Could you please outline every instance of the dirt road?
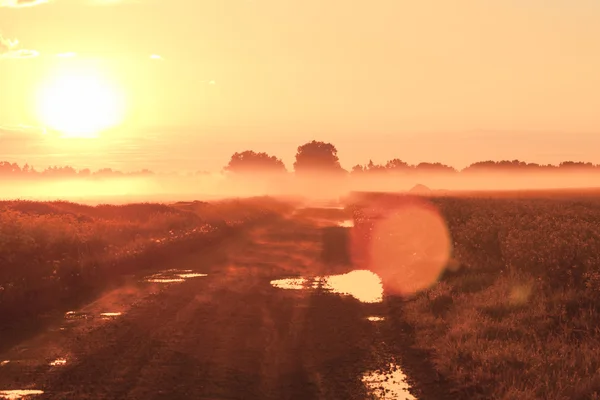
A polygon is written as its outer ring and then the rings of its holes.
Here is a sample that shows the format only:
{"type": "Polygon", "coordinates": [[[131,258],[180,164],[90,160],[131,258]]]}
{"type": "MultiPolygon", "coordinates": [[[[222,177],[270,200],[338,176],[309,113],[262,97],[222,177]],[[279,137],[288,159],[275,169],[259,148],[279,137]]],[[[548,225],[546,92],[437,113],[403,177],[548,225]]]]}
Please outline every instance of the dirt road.
{"type": "MultiPolygon", "coordinates": [[[[91,304],[67,314],[50,329],[0,355],[0,398],[18,398],[24,394],[36,399],[364,399],[377,394],[381,398],[411,398],[408,393],[399,389],[400,372],[388,369],[393,362],[394,343],[400,337],[395,329],[389,301],[365,303],[352,296],[330,293],[323,287],[311,290],[287,290],[270,284],[273,280],[294,276],[341,274],[350,271],[352,267],[323,262],[322,243],[324,226],[299,219],[292,219],[257,228],[206,253],[183,256],[148,277],[132,276],[126,284],[108,292],[91,304]],[[367,383],[381,378],[371,372],[379,367],[389,374],[387,384],[367,383]],[[386,395],[374,388],[386,385],[388,390],[386,395]]],[[[366,282],[354,281],[353,285],[364,286],[366,282]]]]}

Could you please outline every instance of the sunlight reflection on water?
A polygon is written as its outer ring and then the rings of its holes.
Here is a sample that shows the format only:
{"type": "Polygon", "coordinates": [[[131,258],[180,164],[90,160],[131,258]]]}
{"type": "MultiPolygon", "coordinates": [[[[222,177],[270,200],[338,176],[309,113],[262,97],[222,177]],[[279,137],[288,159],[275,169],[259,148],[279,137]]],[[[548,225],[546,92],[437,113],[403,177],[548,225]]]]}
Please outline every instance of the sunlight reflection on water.
{"type": "Polygon", "coordinates": [[[199,273],[186,273],[184,274],[178,274],[179,277],[186,279],[198,277],[202,277],[207,276],[207,274],[199,273]]]}
{"type": "Polygon", "coordinates": [[[66,365],[67,361],[65,358],[59,358],[49,363],[50,366],[61,366],[66,365]]]}
{"type": "Polygon", "coordinates": [[[2,390],[4,391],[0,391],[0,398],[13,400],[26,398],[26,397],[34,395],[40,395],[44,393],[43,391],[39,390],[2,390]]]}
{"type": "Polygon", "coordinates": [[[286,289],[292,289],[299,290],[307,288],[308,279],[304,278],[287,278],[283,279],[271,281],[271,285],[277,288],[286,289]]]}
{"type": "Polygon", "coordinates": [[[201,273],[195,273],[191,270],[168,269],[164,271],[154,274],[144,279],[146,282],[155,283],[179,283],[183,282],[187,279],[209,276],[207,274],[201,273]]]}
{"type": "Polygon", "coordinates": [[[278,288],[296,290],[321,288],[334,293],[351,296],[364,303],[375,303],[382,302],[383,298],[383,288],[380,278],[375,274],[366,270],[356,270],[345,274],[316,277],[311,279],[303,278],[291,278],[271,281],[271,285],[278,288]]]}
{"type": "Polygon", "coordinates": [[[105,313],[101,313],[100,316],[105,319],[113,319],[117,317],[122,315],[122,313],[120,312],[103,312],[105,313]]]}
{"type": "Polygon", "coordinates": [[[146,280],[148,281],[146,282],[155,283],[173,283],[182,282],[185,280],[181,278],[150,278],[146,280]]]}
{"type": "Polygon", "coordinates": [[[378,399],[416,400],[416,397],[410,394],[409,390],[409,386],[406,380],[406,376],[397,364],[390,363],[385,371],[375,371],[365,374],[362,379],[363,382],[367,387],[378,399]]]}

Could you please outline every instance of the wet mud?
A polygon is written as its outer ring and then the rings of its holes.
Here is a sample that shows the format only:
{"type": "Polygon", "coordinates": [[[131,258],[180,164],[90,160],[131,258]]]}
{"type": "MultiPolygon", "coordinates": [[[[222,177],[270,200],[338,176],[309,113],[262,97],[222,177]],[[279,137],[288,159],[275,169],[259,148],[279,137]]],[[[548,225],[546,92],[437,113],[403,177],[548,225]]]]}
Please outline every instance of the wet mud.
{"type": "Polygon", "coordinates": [[[336,231],[339,239],[324,238],[323,226],[296,218],[254,228],[249,234],[230,241],[208,253],[192,255],[175,260],[152,273],[136,277],[81,308],[67,312],[58,324],[0,354],[0,398],[65,399],[372,399],[442,399],[434,389],[427,393],[415,386],[418,380],[404,377],[403,367],[408,361],[402,357],[399,314],[383,291],[379,278],[369,271],[357,270],[344,257],[323,257],[323,248],[329,246],[332,253],[343,253],[344,231],[336,231]]]}

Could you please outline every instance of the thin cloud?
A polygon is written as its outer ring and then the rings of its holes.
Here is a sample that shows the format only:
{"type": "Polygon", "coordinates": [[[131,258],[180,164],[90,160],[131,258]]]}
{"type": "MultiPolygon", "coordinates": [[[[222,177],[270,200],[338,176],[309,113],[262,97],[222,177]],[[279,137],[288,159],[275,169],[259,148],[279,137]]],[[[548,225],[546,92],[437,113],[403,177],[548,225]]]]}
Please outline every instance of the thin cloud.
{"type": "Polygon", "coordinates": [[[30,7],[42,4],[47,3],[50,1],[48,0],[0,0],[0,7],[20,8],[29,7],[30,7]]]}
{"type": "Polygon", "coordinates": [[[18,40],[13,40],[5,38],[1,35],[0,36],[0,54],[3,54],[15,48],[18,44],[18,40]]]}
{"type": "Polygon", "coordinates": [[[8,58],[12,59],[19,58],[31,58],[39,56],[39,52],[35,50],[23,49],[17,49],[19,42],[18,40],[13,40],[5,38],[0,35],[0,58],[8,58]]]}
{"type": "Polygon", "coordinates": [[[39,56],[39,52],[35,50],[25,49],[17,49],[19,50],[14,50],[3,53],[0,57],[2,58],[9,59],[17,59],[34,58],[38,56],[39,56]]]}

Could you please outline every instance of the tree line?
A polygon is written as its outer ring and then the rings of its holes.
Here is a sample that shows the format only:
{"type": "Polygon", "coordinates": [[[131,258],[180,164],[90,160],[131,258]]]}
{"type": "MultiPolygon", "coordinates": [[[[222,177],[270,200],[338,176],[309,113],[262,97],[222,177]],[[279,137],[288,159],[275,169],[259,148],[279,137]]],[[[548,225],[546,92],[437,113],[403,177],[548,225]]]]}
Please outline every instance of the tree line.
{"type": "MultiPolygon", "coordinates": [[[[413,166],[397,158],[388,161],[384,164],[375,164],[371,159],[365,164],[357,164],[348,171],[341,167],[337,149],[333,144],[314,140],[298,147],[293,165],[293,172],[299,175],[312,173],[325,174],[344,174],[355,175],[422,172],[451,174],[477,172],[519,172],[524,171],[531,172],[562,171],[600,171],[600,165],[584,162],[565,161],[557,165],[530,163],[518,160],[488,161],[478,161],[461,170],[438,162],[422,162],[413,166]]],[[[0,176],[4,177],[9,176],[31,178],[100,178],[134,176],[147,176],[158,175],[148,169],[132,172],[124,172],[107,168],[92,171],[88,168],[77,170],[70,166],[51,166],[39,171],[27,164],[20,166],[15,162],[0,161],[0,176]]],[[[226,174],[242,175],[265,174],[280,174],[292,172],[287,170],[282,160],[265,152],[248,150],[234,153],[222,171],[226,174]]],[[[209,173],[205,171],[198,171],[192,175],[201,176],[209,173]]]]}

